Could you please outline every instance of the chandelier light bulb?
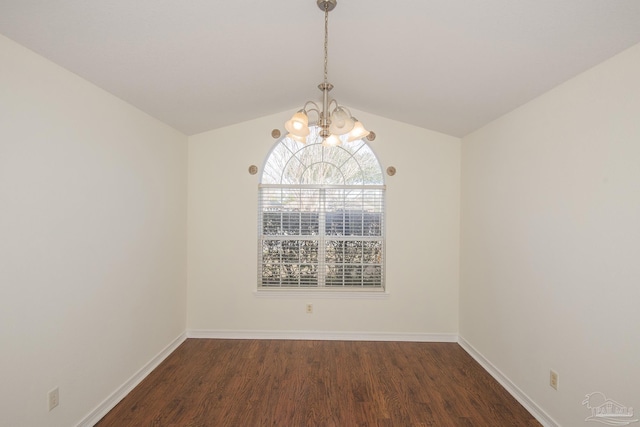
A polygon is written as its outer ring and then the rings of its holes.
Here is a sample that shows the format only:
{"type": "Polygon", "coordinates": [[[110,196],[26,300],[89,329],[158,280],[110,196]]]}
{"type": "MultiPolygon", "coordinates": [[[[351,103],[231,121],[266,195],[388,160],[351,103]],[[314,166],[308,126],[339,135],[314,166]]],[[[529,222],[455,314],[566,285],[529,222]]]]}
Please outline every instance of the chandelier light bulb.
{"type": "Polygon", "coordinates": [[[331,135],[324,139],[322,143],[323,146],[332,147],[338,146],[341,142],[337,135],[331,134],[331,135]]]}

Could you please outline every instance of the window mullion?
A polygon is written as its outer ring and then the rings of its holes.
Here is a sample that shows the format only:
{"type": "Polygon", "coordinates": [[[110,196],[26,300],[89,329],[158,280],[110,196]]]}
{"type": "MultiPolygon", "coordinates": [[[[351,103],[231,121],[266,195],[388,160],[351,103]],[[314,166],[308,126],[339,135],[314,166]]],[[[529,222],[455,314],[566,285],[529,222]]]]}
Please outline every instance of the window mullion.
{"type": "Polygon", "coordinates": [[[326,282],[326,270],[327,272],[326,259],[325,233],[326,225],[326,193],[325,189],[319,189],[319,208],[318,217],[319,223],[318,227],[319,231],[318,242],[318,287],[324,287],[326,282]]]}

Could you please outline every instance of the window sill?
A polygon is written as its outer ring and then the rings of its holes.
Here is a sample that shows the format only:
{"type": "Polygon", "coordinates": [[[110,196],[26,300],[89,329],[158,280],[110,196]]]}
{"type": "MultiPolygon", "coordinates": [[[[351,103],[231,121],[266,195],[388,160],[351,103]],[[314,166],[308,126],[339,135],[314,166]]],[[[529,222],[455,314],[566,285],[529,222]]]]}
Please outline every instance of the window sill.
{"type": "Polygon", "coordinates": [[[386,290],[347,290],[325,289],[311,288],[313,289],[264,289],[254,290],[254,295],[259,298],[288,298],[303,297],[306,299],[312,298],[333,299],[386,299],[391,296],[386,290]]]}

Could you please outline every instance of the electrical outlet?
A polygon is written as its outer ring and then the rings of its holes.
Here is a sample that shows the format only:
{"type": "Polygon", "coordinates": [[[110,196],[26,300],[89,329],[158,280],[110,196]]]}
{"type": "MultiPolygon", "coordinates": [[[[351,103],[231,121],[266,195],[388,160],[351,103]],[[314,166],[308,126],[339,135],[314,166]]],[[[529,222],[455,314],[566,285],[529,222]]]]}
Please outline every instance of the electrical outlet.
{"type": "Polygon", "coordinates": [[[313,312],[313,305],[311,304],[306,304],[306,313],[308,314],[312,314],[313,312]]]}
{"type": "Polygon", "coordinates": [[[558,390],[559,381],[559,377],[558,373],[553,370],[550,370],[550,385],[553,389],[558,390]]]}
{"type": "Polygon", "coordinates": [[[59,405],[59,389],[57,386],[56,388],[48,392],[48,408],[50,412],[52,410],[59,405]]]}

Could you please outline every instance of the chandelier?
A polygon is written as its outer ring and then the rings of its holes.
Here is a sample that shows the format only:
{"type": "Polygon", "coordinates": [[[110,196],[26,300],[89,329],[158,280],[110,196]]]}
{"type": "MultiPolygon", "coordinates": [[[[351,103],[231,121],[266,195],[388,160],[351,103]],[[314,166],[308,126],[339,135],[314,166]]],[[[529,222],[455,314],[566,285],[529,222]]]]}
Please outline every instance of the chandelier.
{"type": "Polygon", "coordinates": [[[318,87],[322,93],[322,103],[321,107],[313,101],[307,101],[302,108],[294,114],[290,120],[285,123],[285,127],[288,132],[287,136],[301,143],[306,143],[306,138],[310,134],[309,123],[309,113],[317,114],[317,122],[312,123],[319,127],[319,134],[322,139],[322,144],[326,146],[335,146],[341,143],[340,136],[346,135],[347,141],[351,142],[368,136],[372,140],[373,133],[369,132],[357,119],[352,116],[350,111],[335,100],[328,97],[333,85],[327,81],[328,49],[328,13],[335,8],[338,0],[317,0],[317,5],[325,13],[324,28],[324,81],[318,87]]]}

